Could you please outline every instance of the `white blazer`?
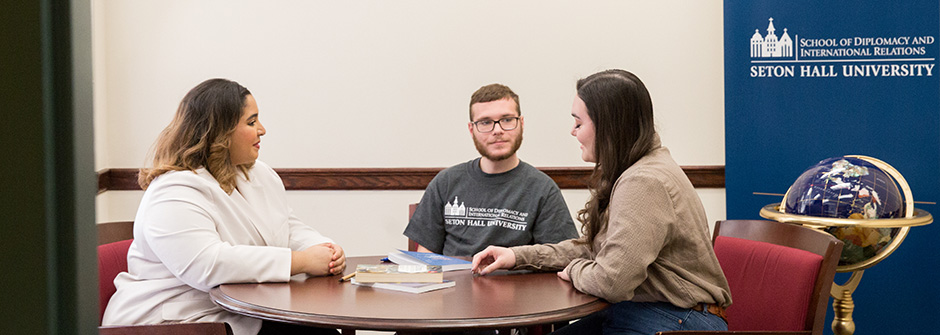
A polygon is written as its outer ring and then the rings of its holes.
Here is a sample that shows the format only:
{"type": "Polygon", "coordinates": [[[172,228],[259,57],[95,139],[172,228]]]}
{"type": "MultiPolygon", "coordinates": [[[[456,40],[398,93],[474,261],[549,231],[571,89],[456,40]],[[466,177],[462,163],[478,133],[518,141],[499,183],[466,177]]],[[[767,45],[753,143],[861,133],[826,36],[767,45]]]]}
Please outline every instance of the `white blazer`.
{"type": "Polygon", "coordinates": [[[257,160],[249,173],[249,181],[239,172],[236,190],[227,195],[207,170],[168,172],[154,179],[143,196],[135,219],[133,240],[128,253],[128,271],[120,273],[115,279],[116,292],[111,298],[103,317],[102,325],[129,325],[171,322],[222,321],[229,323],[236,334],[258,334],[262,320],[237,315],[223,310],[211,301],[208,294],[209,289],[222,283],[263,282],[287,282],[290,276],[291,251],[304,249],[313,245],[332,241],[298,220],[286,202],[286,194],[281,178],[267,165],[257,160]]]}

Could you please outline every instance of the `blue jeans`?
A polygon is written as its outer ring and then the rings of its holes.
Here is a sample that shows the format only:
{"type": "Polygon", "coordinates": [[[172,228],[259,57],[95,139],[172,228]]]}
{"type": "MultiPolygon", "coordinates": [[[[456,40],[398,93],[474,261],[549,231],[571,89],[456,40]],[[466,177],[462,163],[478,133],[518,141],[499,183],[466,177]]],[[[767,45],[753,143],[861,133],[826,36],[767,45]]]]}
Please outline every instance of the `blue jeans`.
{"type": "Polygon", "coordinates": [[[680,308],[665,302],[637,302],[625,301],[612,305],[604,310],[594,313],[556,331],[552,334],[565,335],[583,334],[626,335],[652,335],[660,331],[688,330],[727,331],[727,325],[723,319],[706,311],[697,311],[685,308],[680,308]]]}

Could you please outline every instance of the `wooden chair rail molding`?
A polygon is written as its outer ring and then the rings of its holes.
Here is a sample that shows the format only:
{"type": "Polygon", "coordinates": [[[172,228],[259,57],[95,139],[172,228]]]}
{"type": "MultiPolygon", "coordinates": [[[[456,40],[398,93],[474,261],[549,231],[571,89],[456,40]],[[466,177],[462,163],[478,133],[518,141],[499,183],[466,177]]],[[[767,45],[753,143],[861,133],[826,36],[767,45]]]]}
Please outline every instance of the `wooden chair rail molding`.
{"type": "MultiPolygon", "coordinates": [[[[424,190],[433,177],[444,168],[282,168],[274,170],[281,176],[287,190],[424,190]]],[[[138,169],[120,168],[102,170],[98,174],[98,193],[114,190],[140,190],[137,181],[138,169]]],[[[539,169],[548,175],[563,189],[586,189],[588,180],[592,171],[592,167],[544,167],[539,169]]],[[[695,188],[725,188],[725,166],[682,166],[695,188]]]]}

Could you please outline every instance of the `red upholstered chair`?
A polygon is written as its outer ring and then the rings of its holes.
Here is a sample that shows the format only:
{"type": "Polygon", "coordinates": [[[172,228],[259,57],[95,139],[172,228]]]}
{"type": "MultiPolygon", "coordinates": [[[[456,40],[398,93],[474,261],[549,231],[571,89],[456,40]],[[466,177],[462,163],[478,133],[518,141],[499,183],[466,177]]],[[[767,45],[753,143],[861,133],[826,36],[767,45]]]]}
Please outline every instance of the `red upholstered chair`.
{"type": "Polygon", "coordinates": [[[99,324],[109,301],[116,289],[113,281],[118,274],[127,270],[127,254],[133,239],[128,239],[97,246],[98,256],[99,288],[99,324]]]}
{"type": "Polygon", "coordinates": [[[823,334],[829,294],[843,243],[829,234],[818,230],[797,225],[761,220],[730,220],[716,222],[713,244],[715,252],[731,289],[732,304],[727,310],[729,322],[729,332],[705,332],[693,331],[659,332],[664,335],[697,334],[823,334]]]}
{"type": "MultiPolygon", "coordinates": [[[[99,304],[100,309],[99,324],[109,301],[116,290],[113,281],[118,274],[127,270],[127,254],[133,239],[133,221],[124,221],[98,224],[98,238],[99,304]]],[[[231,327],[225,322],[200,322],[198,323],[183,323],[129,326],[105,326],[99,327],[99,334],[104,335],[194,335],[210,334],[229,335],[233,334],[231,327]]]]}

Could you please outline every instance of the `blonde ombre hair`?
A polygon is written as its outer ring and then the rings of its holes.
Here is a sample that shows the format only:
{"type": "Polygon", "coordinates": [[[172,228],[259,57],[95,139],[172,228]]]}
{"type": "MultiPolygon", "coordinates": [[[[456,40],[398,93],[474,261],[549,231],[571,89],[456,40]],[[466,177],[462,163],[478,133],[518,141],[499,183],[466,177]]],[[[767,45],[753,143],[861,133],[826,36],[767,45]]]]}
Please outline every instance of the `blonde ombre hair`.
{"type": "Polygon", "coordinates": [[[219,78],[204,81],[189,91],[182,100],[172,121],[160,134],[154,145],[152,168],[139,169],[138,183],[145,191],[155,178],[169,171],[193,171],[204,167],[215,178],[226,193],[230,194],[235,188],[237,173],[241,172],[246,176],[253,163],[235,166],[231,161],[229,148],[231,143],[231,137],[242,115],[247,95],[251,94],[248,89],[233,81],[219,78]]]}

